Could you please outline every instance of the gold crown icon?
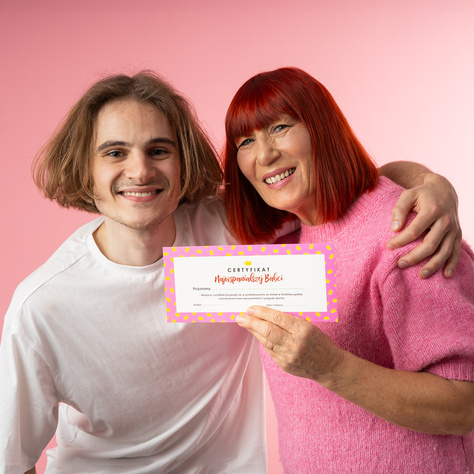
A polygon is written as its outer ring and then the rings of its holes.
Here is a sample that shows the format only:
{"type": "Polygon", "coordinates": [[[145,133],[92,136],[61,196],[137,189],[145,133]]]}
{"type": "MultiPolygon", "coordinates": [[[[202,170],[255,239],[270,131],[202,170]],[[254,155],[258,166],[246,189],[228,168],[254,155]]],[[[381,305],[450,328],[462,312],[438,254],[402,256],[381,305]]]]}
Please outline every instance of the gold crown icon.
{"type": "Polygon", "coordinates": [[[245,261],[245,265],[250,266],[252,262],[250,261],[245,261]]]}

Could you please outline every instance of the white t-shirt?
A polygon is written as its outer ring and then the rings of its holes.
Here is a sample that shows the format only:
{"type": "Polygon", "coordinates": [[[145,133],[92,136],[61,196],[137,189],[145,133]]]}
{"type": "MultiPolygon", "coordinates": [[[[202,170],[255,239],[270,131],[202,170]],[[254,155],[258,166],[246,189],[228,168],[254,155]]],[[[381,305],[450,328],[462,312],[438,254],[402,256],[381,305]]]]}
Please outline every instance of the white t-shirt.
{"type": "MultiPolygon", "coordinates": [[[[263,378],[256,341],[248,332],[234,324],[187,324],[166,322],[162,260],[145,267],[133,267],[116,264],[106,259],[95,244],[92,234],[102,221],[101,217],[77,230],[46,263],[19,285],[6,316],[0,354],[0,473],[23,472],[33,466],[56,430],[57,448],[49,452],[47,473],[266,473],[266,449],[264,419],[263,378]]],[[[228,242],[221,203],[215,200],[180,206],[174,214],[177,230],[175,245],[216,245],[228,242]]]]}

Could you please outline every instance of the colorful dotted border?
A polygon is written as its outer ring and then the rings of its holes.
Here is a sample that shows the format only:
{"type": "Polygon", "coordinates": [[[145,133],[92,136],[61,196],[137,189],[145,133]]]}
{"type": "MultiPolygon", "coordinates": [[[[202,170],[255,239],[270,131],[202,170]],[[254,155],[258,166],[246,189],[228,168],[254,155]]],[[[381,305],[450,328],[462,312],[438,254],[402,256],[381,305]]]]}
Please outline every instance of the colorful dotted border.
{"type": "Polygon", "coordinates": [[[179,247],[165,247],[163,256],[164,266],[166,307],[167,321],[171,323],[180,322],[210,323],[221,322],[234,322],[238,313],[232,312],[210,313],[175,313],[176,302],[174,268],[173,259],[181,257],[237,256],[288,254],[325,254],[327,305],[327,312],[309,312],[289,313],[303,318],[310,322],[338,322],[337,303],[335,257],[332,244],[322,243],[320,244],[294,244],[241,246],[237,245],[213,246],[179,247]]]}

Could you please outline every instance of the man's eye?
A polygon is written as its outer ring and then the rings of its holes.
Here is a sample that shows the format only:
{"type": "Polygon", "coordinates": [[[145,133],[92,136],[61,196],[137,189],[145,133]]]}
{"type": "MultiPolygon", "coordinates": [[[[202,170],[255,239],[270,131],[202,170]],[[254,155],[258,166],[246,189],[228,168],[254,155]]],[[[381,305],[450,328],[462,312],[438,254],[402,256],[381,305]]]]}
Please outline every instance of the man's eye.
{"type": "Polygon", "coordinates": [[[167,153],[167,150],[161,149],[154,149],[150,151],[150,154],[153,156],[161,156],[167,153]]]}
{"type": "Polygon", "coordinates": [[[108,152],[107,155],[108,156],[115,158],[119,158],[123,156],[123,153],[119,151],[115,150],[108,152]]]}

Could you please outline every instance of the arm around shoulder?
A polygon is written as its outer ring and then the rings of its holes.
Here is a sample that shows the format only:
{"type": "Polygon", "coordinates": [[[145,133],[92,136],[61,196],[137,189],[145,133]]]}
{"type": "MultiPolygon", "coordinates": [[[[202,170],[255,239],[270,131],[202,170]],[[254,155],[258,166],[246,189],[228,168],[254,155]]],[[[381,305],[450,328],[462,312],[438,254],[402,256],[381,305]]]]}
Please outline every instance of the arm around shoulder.
{"type": "Polygon", "coordinates": [[[458,217],[458,199],[455,189],[447,179],[442,176],[432,172],[421,164],[409,162],[392,162],[381,167],[379,172],[398,184],[408,189],[401,194],[400,198],[392,212],[392,231],[402,231],[387,243],[388,248],[394,249],[402,247],[415,240],[425,232],[425,236],[422,243],[398,261],[400,268],[406,268],[432,256],[420,271],[420,277],[427,278],[444,265],[444,273],[445,277],[451,277],[459,258],[462,233],[458,217]],[[418,214],[409,226],[403,229],[410,210],[418,214]]]}
{"type": "Polygon", "coordinates": [[[404,188],[409,189],[424,183],[424,179],[427,174],[432,173],[430,169],[423,165],[415,162],[403,161],[396,161],[382,165],[379,169],[379,174],[388,178],[404,188]]]}

